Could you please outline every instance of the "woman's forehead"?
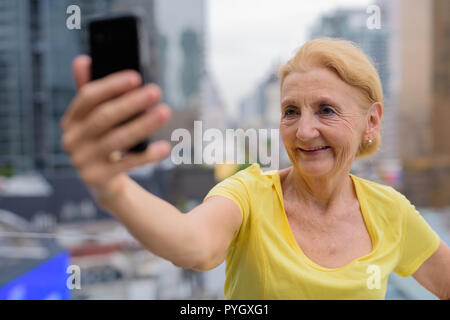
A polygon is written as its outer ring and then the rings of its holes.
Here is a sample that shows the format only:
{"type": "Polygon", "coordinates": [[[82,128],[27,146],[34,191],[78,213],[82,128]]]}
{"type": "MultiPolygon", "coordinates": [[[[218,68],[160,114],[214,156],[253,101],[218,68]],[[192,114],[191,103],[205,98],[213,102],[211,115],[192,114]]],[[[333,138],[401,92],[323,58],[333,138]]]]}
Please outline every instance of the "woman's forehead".
{"type": "Polygon", "coordinates": [[[281,91],[281,101],[282,103],[293,100],[310,100],[323,99],[336,100],[337,102],[341,102],[347,98],[358,95],[358,90],[340,79],[334,72],[324,68],[316,68],[303,72],[293,72],[285,77],[281,91]]]}
{"type": "Polygon", "coordinates": [[[283,82],[282,91],[296,91],[302,89],[310,91],[330,90],[337,90],[352,86],[350,86],[339,78],[335,73],[327,69],[323,68],[314,68],[304,72],[300,72],[296,71],[291,73],[287,75],[283,82]]]}

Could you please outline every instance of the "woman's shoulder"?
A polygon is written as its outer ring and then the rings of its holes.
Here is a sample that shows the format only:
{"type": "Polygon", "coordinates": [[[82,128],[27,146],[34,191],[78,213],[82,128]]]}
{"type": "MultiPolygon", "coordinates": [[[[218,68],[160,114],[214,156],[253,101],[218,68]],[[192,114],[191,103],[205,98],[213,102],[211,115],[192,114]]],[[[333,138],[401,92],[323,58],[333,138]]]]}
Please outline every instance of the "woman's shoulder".
{"type": "Polygon", "coordinates": [[[238,171],[228,178],[229,179],[239,180],[246,185],[261,186],[271,186],[273,183],[273,177],[277,171],[273,170],[263,171],[259,163],[254,163],[246,168],[238,171]]]}
{"type": "Polygon", "coordinates": [[[363,195],[370,201],[374,201],[383,203],[387,205],[393,204],[404,203],[408,201],[404,195],[393,187],[389,185],[384,184],[363,178],[350,174],[354,182],[359,186],[356,186],[363,195]]]}
{"type": "Polygon", "coordinates": [[[353,179],[355,182],[359,200],[366,207],[372,218],[375,224],[385,231],[390,230],[396,233],[395,229],[400,231],[407,213],[415,208],[401,192],[397,191],[394,187],[352,175],[353,179]]]}
{"type": "Polygon", "coordinates": [[[254,204],[261,202],[261,199],[270,199],[269,195],[275,190],[271,187],[274,183],[270,172],[266,172],[262,171],[258,163],[254,163],[247,167],[238,171],[217,183],[208,193],[205,197],[204,200],[213,195],[222,195],[231,197],[239,202],[252,206],[254,204]]]}
{"type": "Polygon", "coordinates": [[[233,174],[233,176],[253,178],[254,179],[265,179],[266,176],[272,172],[268,171],[263,171],[259,163],[254,163],[249,165],[245,168],[240,170],[233,174]]]}

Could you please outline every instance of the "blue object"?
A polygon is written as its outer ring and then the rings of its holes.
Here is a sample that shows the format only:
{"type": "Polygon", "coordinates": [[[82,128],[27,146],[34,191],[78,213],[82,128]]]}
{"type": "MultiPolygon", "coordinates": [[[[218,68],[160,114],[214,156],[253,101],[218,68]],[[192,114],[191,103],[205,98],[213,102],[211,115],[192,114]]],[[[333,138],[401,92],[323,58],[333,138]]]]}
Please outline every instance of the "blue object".
{"type": "Polygon", "coordinates": [[[67,280],[71,275],[66,273],[70,260],[70,256],[67,251],[63,251],[23,274],[5,284],[0,287],[0,300],[71,300],[71,294],[67,284],[67,280]]]}

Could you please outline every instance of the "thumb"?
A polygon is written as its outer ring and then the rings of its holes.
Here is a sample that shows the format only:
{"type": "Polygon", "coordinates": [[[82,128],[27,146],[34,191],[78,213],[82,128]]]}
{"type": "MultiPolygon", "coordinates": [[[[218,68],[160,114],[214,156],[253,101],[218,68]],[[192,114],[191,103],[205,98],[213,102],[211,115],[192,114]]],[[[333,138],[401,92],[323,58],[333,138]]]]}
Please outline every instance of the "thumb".
{"type": "Polygon", "coordinates": [[[75,82],[77,89],[79,89],[85,84],[90,81],[91,67],[91,58],[87,55],[78,55],[73,61],[72,66],[72,70],[75,82]]]}

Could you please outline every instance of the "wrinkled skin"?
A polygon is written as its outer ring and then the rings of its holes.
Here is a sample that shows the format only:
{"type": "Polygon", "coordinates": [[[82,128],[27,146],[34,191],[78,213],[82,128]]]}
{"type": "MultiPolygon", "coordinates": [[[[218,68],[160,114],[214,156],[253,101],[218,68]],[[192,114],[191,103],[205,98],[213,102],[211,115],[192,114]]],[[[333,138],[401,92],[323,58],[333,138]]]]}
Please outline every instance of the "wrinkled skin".
{"type": "Polygon", "coordinates": [[[370,139],[374,139],[379,132],[382,109],[381,103],[375,103],[365,110],[361,106],[365,103],[360,91],[342,80],[333,72],[325,68],[319,67],[313,67],[303,72],[293,72],[287,75],[281,87],[281,108],[280,133],[285,147],[292,164],[292,171],[289,176],[299,193],[307,192],[312,200],[317,201],[326,207],[328,202],[337,195],[337,190],[350,183],[348,175],[361,143],[365,143],[370,139]],[[316,155],[303,154],[298,148],[309,149],[328,145],[330,148],[316,155]]]}

